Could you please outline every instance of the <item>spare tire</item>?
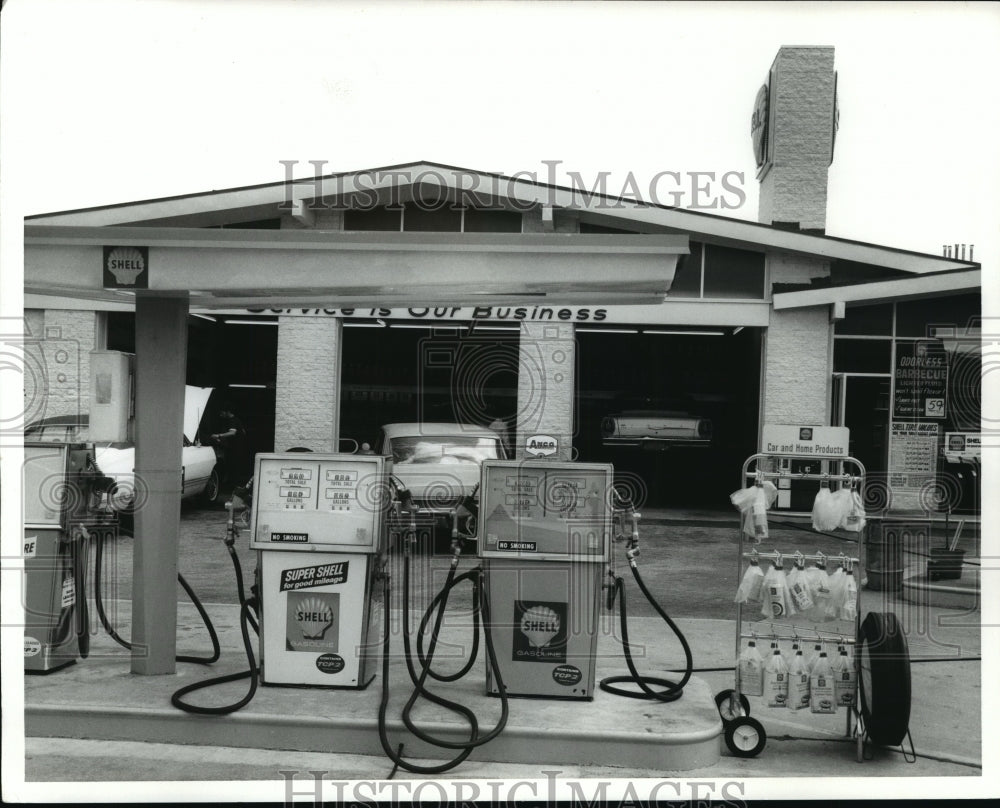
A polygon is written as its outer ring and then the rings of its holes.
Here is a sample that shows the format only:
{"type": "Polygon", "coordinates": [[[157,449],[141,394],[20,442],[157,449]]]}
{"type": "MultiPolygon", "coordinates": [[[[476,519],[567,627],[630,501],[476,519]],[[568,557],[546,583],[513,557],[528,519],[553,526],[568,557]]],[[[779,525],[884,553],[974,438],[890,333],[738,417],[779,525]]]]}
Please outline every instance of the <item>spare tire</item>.
{"type": "Polygon", "coordinates": [[[908,731],[911,701],[911,675],[906,638],[895,614],[870,612],[862,623],[856,649],[860,662],[861,672],[860,679],[861,711],[868,736],[873,743],[880,746],[896,746],[901,744],[908,731]]]}

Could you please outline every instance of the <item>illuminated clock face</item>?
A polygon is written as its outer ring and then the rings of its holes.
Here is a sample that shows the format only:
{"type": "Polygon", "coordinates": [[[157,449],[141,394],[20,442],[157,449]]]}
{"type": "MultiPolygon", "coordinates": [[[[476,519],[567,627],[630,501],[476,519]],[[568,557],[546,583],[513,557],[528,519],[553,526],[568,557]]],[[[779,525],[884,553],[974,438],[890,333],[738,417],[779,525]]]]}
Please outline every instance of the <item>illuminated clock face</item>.
{"type": "Polygon", "coordinates": [[[767,151],[769,92],[768,85],[764,83],[758,92],[751,121],[751,135],[757,168],[763,167],[767,158],[767,151]]]}

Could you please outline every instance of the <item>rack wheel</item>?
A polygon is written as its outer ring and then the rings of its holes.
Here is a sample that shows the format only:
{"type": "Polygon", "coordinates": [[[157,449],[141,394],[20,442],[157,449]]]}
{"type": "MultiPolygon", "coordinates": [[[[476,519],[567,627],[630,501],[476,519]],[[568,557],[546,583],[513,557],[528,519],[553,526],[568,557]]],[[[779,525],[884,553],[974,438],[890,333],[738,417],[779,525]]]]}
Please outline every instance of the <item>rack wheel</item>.
{"type": "Polygon", "coordinates": [[[899,746],[908,731],[911,700],[911,676],[906,638],[894,614],[870,612],[862,623],[857,645],[861,669],[860,683],[861,707],[865,731],[873,743],[882,746],[899,746]]]}
{"type": "Polygon", "coordinates": [[[733,689],[727,689],[716,694],[715,701],[721,717],[724,723],[728,723],[741,715],[745,716],[750,714],[750,706],[747,697],[733,689]]]}
{"type": "Polygon", "coordinates": [[[764,748],[767,738],[766,733],[761,723],[752,717],[744,715],[735,718],[725,725],[725,740],[728,748],[736,757],[748,758],[757,756],[764,748]]]}

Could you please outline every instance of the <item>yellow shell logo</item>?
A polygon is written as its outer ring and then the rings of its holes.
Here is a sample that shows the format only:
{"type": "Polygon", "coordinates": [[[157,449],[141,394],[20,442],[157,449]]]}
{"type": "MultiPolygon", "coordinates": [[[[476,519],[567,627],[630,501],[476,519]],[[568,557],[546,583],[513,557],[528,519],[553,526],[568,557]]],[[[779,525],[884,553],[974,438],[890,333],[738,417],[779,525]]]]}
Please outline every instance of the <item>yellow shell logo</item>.
{"type": "Polygon", "coordinates": [[[300,603],[296,612],[295,617],[305,639],[321,639],[333,622],[333,611],[328,604],[317,598],[307,598],[300,603]]]}

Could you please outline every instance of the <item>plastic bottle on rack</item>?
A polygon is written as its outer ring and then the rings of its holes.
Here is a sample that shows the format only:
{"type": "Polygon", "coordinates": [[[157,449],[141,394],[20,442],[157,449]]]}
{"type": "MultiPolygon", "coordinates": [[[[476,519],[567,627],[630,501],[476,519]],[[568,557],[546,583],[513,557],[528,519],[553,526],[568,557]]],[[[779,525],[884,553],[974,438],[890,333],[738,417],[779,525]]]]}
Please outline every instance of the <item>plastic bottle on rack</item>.
{"type": "Polygon", "coordinates": [[[740,655],[738,662],[739,670],[739,686],[740,692],[746,695],[760,696],[763,692],[763,661],[758,651],[754,640],[750,640],[747,646],[740,655]]]}
{"type": "Polygon", "coordinates": [[[811,675],[812,671],[819,659],[823,649],[822,643],[817,642],[812,653],[807,662],[807,672],[811,675]]]}
{"type": "Polygon", "coordinates": [[[809,706],[810,699],[809,672],[805,659],[798,643],[793,643],[793,654],[788,664],[788,690],[787,707],[796,710],[809,706]]]}
{"type": "Polygon", "coordinates": [[[835,713],[837,709],[837,703],[835,695],[833,673],[825,651],[821,650],[819,657],[811,669],[810,678],[810,708],[812,713],[835,713]]]}
{"type": "Polygon", "coordinates": [[[833,661],[831,665],[834,681],[835,700],[838,705],[853,705],[857,682],[856,672],[853,661],[848,655],[845,646],[840,646],[838,655],[833,661]]]}
{"type": "Polygon", "coordinates": [[[777,642],[771,642],[772,653],[765,663],[763,677],[764,685],[763,689],[767,705],[774,707],[783,707],[787,705],[788,695],[788,667],[780,652],[777,642]]]}

